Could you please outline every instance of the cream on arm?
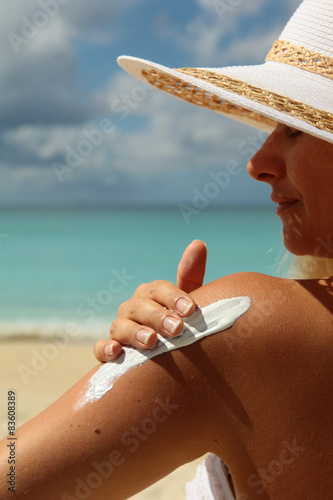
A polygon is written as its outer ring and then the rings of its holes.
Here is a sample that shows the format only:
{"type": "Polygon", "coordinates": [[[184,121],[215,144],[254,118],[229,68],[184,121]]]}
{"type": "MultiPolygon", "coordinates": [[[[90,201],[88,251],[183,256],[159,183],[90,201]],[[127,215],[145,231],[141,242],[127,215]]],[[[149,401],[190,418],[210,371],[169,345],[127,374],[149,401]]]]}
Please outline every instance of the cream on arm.
{"type": "Polygon", "coordinates": [[[184,327],[182,332],[179,336],[171,338],[166,338],[158,334],[158,340],[154,348],[147,350],[130,347],[124,347],[122,355],[115,361],[104,364],[90,379],[88,388],[77,405],[78,408],[87,403],[96,401],[106,394],[113,386],[114,381],[131,369],[163,353],[187,346],[207,336],[224,330],[231,327],[237,319],[247,311],[251,303],[250,297],[235,297],[218,301],[202,308],[198,306],[195,312],[191,317],[184,321],[184,327]]]}
{"type": "MultiPolygon", "coordinates": [[[[18,458],[16,499],[53,500],[71,500],[85,497],[91,500],[124,499],[147,487],[185,463],[201,456],[211,449],[210,445],[219,434],[222,421],[218,417],[218,429],[215,422],[221,410],[214,385],[220,383],[214,372],[216,368],[210,360],[209,352],[215,342],[207,344],[208,348],[203,350],[197,341],[204,337],[208,340],[212,333],[231,327],[249,309],[251,301],[246,295],[217,301],[213,304],[198,309],[185,326],[183,335],[170,340],[159,338],[159,344],[154,351],[125,350],[123,368],[115,363],[96,367],[92,370],[52,405],[17,430],[18,458]],[[216,411],[215,417],[211,410],[212,404],[216,411]]],[[[0,445],[0,494],[3,500],[11,498],[12,493],[7,490],[5,480],[7,442],[5,438],[0,445]]]]}

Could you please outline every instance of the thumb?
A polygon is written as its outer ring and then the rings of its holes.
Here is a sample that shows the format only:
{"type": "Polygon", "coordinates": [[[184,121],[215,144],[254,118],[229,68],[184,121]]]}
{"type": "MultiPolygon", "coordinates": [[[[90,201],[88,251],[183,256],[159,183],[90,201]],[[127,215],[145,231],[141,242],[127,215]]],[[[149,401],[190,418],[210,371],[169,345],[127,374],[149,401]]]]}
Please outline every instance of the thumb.
{"type": "Polygon", "coordinates": [[[207,248],[205,243],[200,240],[194,240],[185,250],[178,267],[177,276],[177,287],[188,293],[202,286],[204,278],[207,255],[207,248]]]}

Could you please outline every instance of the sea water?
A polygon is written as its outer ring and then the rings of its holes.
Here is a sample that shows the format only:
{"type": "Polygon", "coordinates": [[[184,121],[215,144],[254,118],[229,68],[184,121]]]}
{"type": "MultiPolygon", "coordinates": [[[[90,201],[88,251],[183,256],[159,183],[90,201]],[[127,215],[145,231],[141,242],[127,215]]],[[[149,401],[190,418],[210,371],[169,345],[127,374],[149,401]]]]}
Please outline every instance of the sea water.
{"type": "Polygon", "coordinates": [[[186,246],[194,239],[201,239],[207,242],[208,256],[205,283],[224,275],[242,271],[251,271],[275,275],[275,265],[282,253],[281,226],[272,209],[238,209],[224,208],[199,211],[186,220],[178,209],[161,209],[153,207],[147,209],[17,209],[0,211],[0,338],[11,336],[45,336],[54,330],[75,331],[76,339],[95,339],[101,336],[107,338],[109,326],[116,315],[119,305],[133,294],[139,284],[157,279],[163,279],[175,282],[178,262],[186,246]]]}

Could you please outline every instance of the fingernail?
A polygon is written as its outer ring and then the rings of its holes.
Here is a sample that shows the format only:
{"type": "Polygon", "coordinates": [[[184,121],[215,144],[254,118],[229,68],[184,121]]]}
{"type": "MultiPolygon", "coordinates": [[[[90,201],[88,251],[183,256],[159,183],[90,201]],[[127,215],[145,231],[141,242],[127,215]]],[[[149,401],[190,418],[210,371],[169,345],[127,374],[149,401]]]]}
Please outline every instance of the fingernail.
{"type": "Polygon", "coordinates": [[[113,354],[113,344],[109,344],[111,345],[107,345],[104,349],[104,354],[108,356],[112,356],[113,354]]]}
{"type": "Polygon", "coordinates": [[[166,317],[163,322],[163,326],[165,329],[167,331],[172,334],[176,331],[181,322],[181,321],[176,319],[172,317],[166,317]]]}
{"type": "Polygon", "coordinates": [[[188,313],[192,306],[192,304],[188,299],[182,298],[177,301],[176,306],[177,310],[181,313],[185,315],[188,313]]]}
{"type": "Polygon", "coordinates": [[[137,340],[145,345],[147,345],[153,333],[145,330],[139,330],[136,334],[136,338],[137,340]]]}

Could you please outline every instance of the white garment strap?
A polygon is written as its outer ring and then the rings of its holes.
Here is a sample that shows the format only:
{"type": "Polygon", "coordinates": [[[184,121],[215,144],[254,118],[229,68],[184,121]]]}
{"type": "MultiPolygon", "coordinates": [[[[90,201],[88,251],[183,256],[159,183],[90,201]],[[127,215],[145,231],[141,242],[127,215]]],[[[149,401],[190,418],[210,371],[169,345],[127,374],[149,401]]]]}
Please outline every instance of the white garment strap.
{"type": "Polygon", "coordinates": [[[235,500],[235,497],[231,488],[228,470],[227,468],[220,458],[213,454],[209,454],[205,459],[203,463],[198,466],[195,478],[190,482],[186,484],[186,500],[235,500]]]}

